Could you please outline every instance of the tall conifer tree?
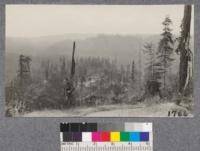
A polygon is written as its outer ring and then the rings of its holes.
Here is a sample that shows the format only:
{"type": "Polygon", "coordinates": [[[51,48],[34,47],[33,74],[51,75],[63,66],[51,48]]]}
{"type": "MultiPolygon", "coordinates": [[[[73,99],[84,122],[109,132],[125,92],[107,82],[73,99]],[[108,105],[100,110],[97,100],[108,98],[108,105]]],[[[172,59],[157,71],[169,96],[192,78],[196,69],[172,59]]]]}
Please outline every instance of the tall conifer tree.
{"type": "Polygon", "coordinates": [[[168,69],[171,65],[171,64],[174,59],[172,57],[173,52],[174,48],[174,43],[173,36],[171,32],[172,31],[171,27],[172,21],[169,17],[166,17],[162,24],[163,24],[164,28],[163,29],[163,33],[161,35],[162,37],[159,43],[158,49],[157,62],[161,64],[162,65],[162,69],[160,68],[161,69],[160,72],[162,72],[162,81],[164,93],[166,90],[166,80],[168,69]]]}

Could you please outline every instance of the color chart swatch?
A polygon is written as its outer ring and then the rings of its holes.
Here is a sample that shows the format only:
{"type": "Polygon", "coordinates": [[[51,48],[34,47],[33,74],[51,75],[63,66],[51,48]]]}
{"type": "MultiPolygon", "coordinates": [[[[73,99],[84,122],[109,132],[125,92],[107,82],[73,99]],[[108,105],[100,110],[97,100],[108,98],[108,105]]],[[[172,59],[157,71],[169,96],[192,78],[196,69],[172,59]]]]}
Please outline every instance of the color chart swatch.
{"type": "Polygon", "coordinates": [[[61,147],[61,151],[65,151],[68,147],[72,148],[81,147],[79,146],[85,147],[89,145],[90,147],[94,147],[94,149],[98,150],[98,146],[100,146],[104,143],[104,147],[108,147],[112,148],[111,143],[113,143],[120,147],[120,145],[125,146],[130,146],[126,148],[132,149],[140,146],[140,151],[143,147],[146,151],[152,150],[152,145],[153,140],[152,131],[152,123],[121,123],[123,124],[117,123],[61,123],[60,126],[60,135],[61,147]],[[76,146],[78,142],[79,144],[80,145],[76,146]]]}

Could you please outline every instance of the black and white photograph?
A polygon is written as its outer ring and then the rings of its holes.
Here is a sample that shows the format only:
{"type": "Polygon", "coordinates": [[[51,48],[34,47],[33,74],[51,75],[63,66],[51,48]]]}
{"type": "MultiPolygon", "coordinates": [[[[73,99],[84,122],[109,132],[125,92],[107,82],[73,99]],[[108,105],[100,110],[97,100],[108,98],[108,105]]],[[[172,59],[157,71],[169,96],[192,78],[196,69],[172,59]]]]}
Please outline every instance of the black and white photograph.
{"type": "Polygon", "coordinates": [[[193,67],[195,51],[194,46],[194,10],[193,5],[6,5],[6,20],[5,25],[6,33],[5,72],[5,116],[10,117],[194,117],[194,106],[195,102],[193,92],[193,67]]]}

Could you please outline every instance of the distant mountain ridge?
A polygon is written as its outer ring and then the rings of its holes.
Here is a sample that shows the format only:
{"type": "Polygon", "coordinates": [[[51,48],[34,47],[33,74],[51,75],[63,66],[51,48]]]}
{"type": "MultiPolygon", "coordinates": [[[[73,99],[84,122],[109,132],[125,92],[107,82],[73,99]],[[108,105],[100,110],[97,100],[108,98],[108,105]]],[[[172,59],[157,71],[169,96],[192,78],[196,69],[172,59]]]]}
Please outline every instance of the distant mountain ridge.
{"type": "Polygon", "coordinates": [[[135,56],[137,52],[141,49],[144,43],[149,42],[157,43],[160,37],[159,35],[103,35],[105,34],[97,35],[87,35],[79,34],[81,35],[75,34],[76,35],[69,34],[71,35],[49,36],[34,38],[14,38],[10,37],[6,38],[6,53],[25,54],[33,56],[54,55],[71,55],[72,45],[73,41],[76,41],[76,45],[77,47],[76,51],[76,55],[80,57],[98,56],[107,57],[117,57],[119,60],[123,56],[131,56],[131,55],[135,56]]]}

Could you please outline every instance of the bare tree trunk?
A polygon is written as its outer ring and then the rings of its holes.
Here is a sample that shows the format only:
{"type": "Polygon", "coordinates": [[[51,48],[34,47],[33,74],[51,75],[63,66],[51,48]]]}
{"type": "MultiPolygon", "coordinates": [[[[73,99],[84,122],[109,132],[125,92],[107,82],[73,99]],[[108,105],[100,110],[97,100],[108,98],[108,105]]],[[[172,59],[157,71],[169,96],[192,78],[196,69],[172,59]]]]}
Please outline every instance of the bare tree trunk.
{"type": "Polygon", "coordinates": [[[190,35],[190,31],[191,13],[191,5],[186,5],[184,9],[184,16],[183,20],[182,31],[181,40],[179,45],[180,53],[180,58],[179,75],[179,93],[183,94],[186,86],[184,85],[187,83],[187,79],[189,75],[188,74],[188,63],[190,60],[190,51],[189,47],[190,35]]]}
{"type": "MultiPolygon", "coordinates": [[[[184,97],[185,90],[187,86],[188,82],[187,79],[188,81],[190,75],[188,74],[189,62],[191,58],[191,51],[189,47],[190,38],[190,34],[191,18],[191,12],[192,8],[191,5],[185,5],[184,10],[184,16],[182,24],[182,30],[180,40],[180,42],[178,46],[178,51],[180,52],[180,56],[179,73],[179,93],[182,98],[183,95],[184,97]]],[[[182,99],[180,98],[177,104],[181,104],[180,103],[182,99]]]]}
{"type": "Polygon", "coordinates": [[[74,57],[75,53],[75,48],[76,46],[74,41],[73,45],[73,49],[72,58],[71,71],[71,79],[73,79],[75,72],[75,61],[74,57]]]}
{"type": "Polygon", "coordinates": [[[75,41],[73,44],[72,60],[71,67],[71,71],[70,78],[67,82],[66,80],[66,88],[65,88],[68,105],[71,106],[75,104],[74,95],[73,96],[74,90],[74,83],[75,67],[75,61],[74,57],[75,53],[75,41]]]}

